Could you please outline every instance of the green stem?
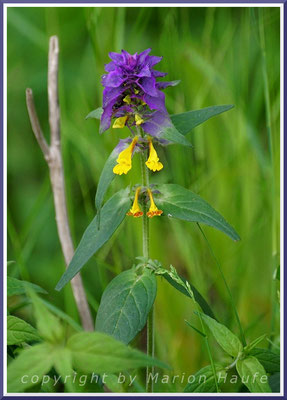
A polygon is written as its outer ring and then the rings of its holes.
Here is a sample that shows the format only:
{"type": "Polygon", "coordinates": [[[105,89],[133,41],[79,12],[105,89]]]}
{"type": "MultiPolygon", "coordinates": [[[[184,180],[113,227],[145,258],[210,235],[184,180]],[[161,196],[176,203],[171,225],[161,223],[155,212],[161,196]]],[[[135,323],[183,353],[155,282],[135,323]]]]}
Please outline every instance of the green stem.
{"type": "MultiPolygon", "coordinates": [[[[144,202],[143,209],[143,223],[142,227],[143,239],[143,255],[147,260],[149,257],[149,220],[147,214],[147,206],[144,202]]],[[[142,186],[147,188],[149,184],[149,180],[148,171],[145,164],[146,159],[146,155],[145,153],[141,153],[141,162],[142,182],[142,186]]]]}
{"type": "Polygon", "coordinates": [[[244,333],[239,317],[234,301],[231,291],[228,285],[223,272],[220,264],[216,257],[210,244],[208,240],[199,223],[197,223],[197,225],[205,240],[208,246],[210,252],[215,261],[218,268],[226,289],[230,298],[231,305],[234,312],[239,329],[242,343],[243,343],[243,346],[246,346],[246,341],[244,333]]]}
{"type": "MultiPolygon", "coordinates": [[[[154,308],[153,306],[148,316],[147,325],[147,353],[150,357],[154,357],[154,308]]],[[[145,203],[143,206],[143,223],[142,227],[143,239],[143,255],[147,260],[149,257],[149,219],[147,215],[147,206],[145,203]]],[[[148,170],[145,164],[146,160],[146,153],[141,153],[141,160],[142,182],[142,186],[147,188],[149,185],[149,179],[148,170]]],[[[146,369],[146,392],[151,393],[153,392],[153,380],[148,378],[154,374],[154,367],[149,367],[149,365],[146,369]]]]}
{"type": "MultiPolygon", "coordinates": [[[[266,126],[268,138],[268,143],[270,158],[271,179],[270,186],[270,198],[272,210],[272,274],[276,266],[277,244],[277,233],[276,204],[275,175],[273,155],[273,138],[272,134],[271,111],[270,92],[266,56],[266,50],[264,26],[264,19],[263,10],[259,10],[259,35],[262,58],[262,69],[264,88],[265,107],[266,117],[266,126]]],[[[277,301],[276,283],[272,279],[271,294],[271,301],[272,305],[271,318],[271,324],[270,329],[271,333],[270,338],[273,340],[276,323],[277,301]]],[[[269,347],[270,349],[270,342],[269,347]]]]}
{"type": "Polygon", "coordinates": [[[201,311],[199,305],[196,303],[199,312],[198,314],[200,321],[203,334],[204,332],[205,337],[204,339],[207,351],[210,361],[214,377],[215,381],[216,389],[217,393],[221,392],[219,390],[217,379],[216,371],[213,358],[212,355],[208,339],[206,331],[201,315],[201,311]]]}

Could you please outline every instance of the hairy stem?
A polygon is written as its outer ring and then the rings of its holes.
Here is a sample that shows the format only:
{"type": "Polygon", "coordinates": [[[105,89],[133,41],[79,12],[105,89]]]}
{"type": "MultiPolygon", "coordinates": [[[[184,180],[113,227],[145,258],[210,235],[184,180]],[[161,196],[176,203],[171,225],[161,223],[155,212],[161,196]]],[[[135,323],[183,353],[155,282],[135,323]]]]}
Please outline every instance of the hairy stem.
{"type": "Polygon", "coordinates": [[[219,271],[224,283],[224,284],[229,296],[231,305],[236,318],[237,323],[239,328],[241,340],[244,346],[246,346],[246,341],[244,333],[239,317],[234,301],[231,291],[228,285],[223,272],[220,264],[216,257],[210,244],[206,236],[199,223],[197,223],[197,225],[205,240],[208,246],[209,250],[211,254],[214,259],[219,271]]]}
{"type": "MultiPolygon", "coordinates": [[[[147,354],[152,357],[154,356],[154,308],[153,306],[148,316],[147,325],[147,354]]],[[[143,206],[143,223],[142,227],[143,237],[143,255],[147,260],[149,257],[149,219],[147,215],[147,206],[145,203],[143,206]]],[[[146,154],[141,152],[141,161],[142,183],[142,187],[148,187],[149,183],[149,179],[148,170],[145,164],[146,160],[146,154]]],[[[154,367],[148,366],[146,370],[146,392],[151,393],[153,392],[153,380],[148,378],[154,374],[154,367]]]]}

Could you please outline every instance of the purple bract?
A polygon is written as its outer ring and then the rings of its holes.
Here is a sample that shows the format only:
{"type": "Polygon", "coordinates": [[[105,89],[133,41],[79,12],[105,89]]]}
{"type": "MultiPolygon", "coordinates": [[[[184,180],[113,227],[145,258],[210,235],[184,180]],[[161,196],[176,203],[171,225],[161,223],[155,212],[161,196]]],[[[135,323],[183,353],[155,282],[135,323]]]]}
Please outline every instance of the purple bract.
{"type": "Polygon", "coordinates": [[[101,119],[100,134],[110,127],[112,118],[117,118],[123,116],[127,116],[126,125],[130,127],[136,126],[135,116],[136,114],[145,122],[141,122],[141,126],[145,132],[153,136],[157,137],[163,128],[171,124],[170,119],[165,106],[165,96],[162,90],[169,86],[175,86],[179,81],[165,82],[157,82],[156,79],[167,75],[166,73],[160,72],[153,69],[154,66],[161,61],[162,57],[152,56],[149,55],[151,49],[147,49],[141,53],[132,55],[124,50],[120,53],[108,53],[112,61],[104,66],[107,73],[102,76],[102,83],[105,88],[103,94],[103,113],[101,119]]]}

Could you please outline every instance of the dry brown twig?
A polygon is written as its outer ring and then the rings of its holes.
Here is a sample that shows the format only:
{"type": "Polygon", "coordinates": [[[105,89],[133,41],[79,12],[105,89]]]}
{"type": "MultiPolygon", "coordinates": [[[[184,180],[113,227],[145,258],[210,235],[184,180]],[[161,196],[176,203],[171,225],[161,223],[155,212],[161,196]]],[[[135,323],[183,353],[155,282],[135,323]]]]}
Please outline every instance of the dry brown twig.
{"type": "MultiPolygon", "coordinates": [[[[59,45],[57,36],[51,36],[49,44],[48,73],[48,95],[50,138],[51,144],[49,146],[43,134],[36,111],[32,91],[29,87],[26,90],[26,102],[33,132],[42,151],[49,168],[51,185],[53,194],[56,217],[57,228],[62,250],[65,260],[66,268],[69,264],[74,254],[74,248],[71,236],[67,212],[63,166],[61,150],[60,125],[60,113],[58,95],[58,63],[59,45]]],[[[93,331],[93,322],[84,290],[80,274],[78,274],[72,279],[71,283],[73,292],[84,330],[93,331]]]]}

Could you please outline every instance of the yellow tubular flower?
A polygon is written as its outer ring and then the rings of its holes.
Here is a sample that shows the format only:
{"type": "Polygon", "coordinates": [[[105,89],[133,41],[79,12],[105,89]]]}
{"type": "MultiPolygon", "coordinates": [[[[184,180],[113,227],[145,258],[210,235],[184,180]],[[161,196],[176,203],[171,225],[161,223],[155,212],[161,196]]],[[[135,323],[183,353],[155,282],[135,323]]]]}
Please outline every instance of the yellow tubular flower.
{"type": "Polygon", "coordinates": [[[155,216],[160,216],[163,212],[163,211],[158,209],[154,202],[152,193],[150,189],[147,190],[150,200],[150,207],[148,213],[147,211],[147,215],[150,219],[151,218],[155,216]]]}
{"type": "Polygon", "coordinates": [[[117,159],[117,165],[113,168],[113,172],[118,175],[127,174],[127,173],[132,167],[132,156],[134,148],[138,140],[138,137],[136,136],[131,143],[128,148],[127,148],[120,153],[117,159]]]}
{"type": "Polygon", "coordinates": [[[143,213],[140,208],[138,202],[138,197],[141,189],[140,187],[136,189],[134,201],[132,207],[128,213],[126,214],[129,216],[137,217],[141,217],[143,214],[143,213]]]}
{"type": "Polygon", "coordinates": [[[124,128],[125,124],[127,120],[128,116],[122,116],[124,117],[120,117],[115,120],[113,125],[112,128],[124,128]]]}
{"type": "Polygon", "coordinates": [[[144,121],[139,114],[135,114],[135,121],[137,126],[141,125],[144,121]]]}
{"type": "Polygon", "coordinates": [[[163,167],[163,165],[159,160],[158,156],[154,147],[151,139],[149,139],[149,151],[150,151],[148,160],[146,162],[147,167],[154,172],[156,171],[160,171],[163,167]]]}

